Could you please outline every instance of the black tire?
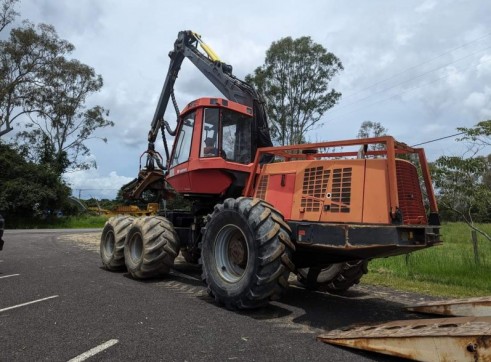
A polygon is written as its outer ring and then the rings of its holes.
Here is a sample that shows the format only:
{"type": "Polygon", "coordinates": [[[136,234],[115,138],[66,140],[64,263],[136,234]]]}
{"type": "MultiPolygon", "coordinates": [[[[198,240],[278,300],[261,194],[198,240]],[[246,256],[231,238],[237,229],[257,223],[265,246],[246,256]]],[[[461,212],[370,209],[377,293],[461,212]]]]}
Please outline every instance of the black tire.
{"type": "Polygon", "coordinates": [[[291,230],[281,214],[269,204],[259,199],[243,198],[234,199],[230,198],[223,203],[215,206],[213,214],[208,216],[208,221],[203,231],[203,238],[201,246],[201,261],[203,268],[203,280],[207,284],[209,294],[214,297],[217,302],[229,309],[247,309],[260,307],[266,305],[271,300],[279,299],[288,287],[288,275],[294,268],[292,261],[292,254],[295,248],[290,238],[291,230]]]}
{"type": "Polygon", "coordinates": [[[101,236],[100,249],[100,254],[103,265],[105,269],[113,271],[120,271],[125,269],[124,252],[124,245],[126,236],[133,221],[133,217],[122,215],[117,215],[119,216],[112,217],[106,222],[101,236]]]}
{"type": "Polygon", "coordinates": [[[162,276],[169,273],[170,269],[174,265],[174,260],[179,252],[179,244],[177,235],[171,222],[167,219],[161,216],[146,216],[135,219],[126,237],[124,251],[126,267],[133,278],[140,279],[145,279],[162,276]]]}
{"type": "Polygon", "coordinates": [[[357,260],[359,261],[331,264],[322,268],[308,268],[298,269],[297,280],[309,289],[323,291],[331,293],[339,293],[347,290],[354,285],[359,283],[362,276],[368,272],[368,260],[357,260]]]}

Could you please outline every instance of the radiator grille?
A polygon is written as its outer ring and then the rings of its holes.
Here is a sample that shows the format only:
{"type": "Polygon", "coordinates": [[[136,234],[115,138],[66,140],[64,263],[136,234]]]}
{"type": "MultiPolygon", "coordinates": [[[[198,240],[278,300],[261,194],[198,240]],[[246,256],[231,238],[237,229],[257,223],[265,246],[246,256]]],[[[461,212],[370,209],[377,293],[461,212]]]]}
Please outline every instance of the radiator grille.
{"type": "Polygon", "coordinates": [[[402,213],[404,224],[426,224],[427,222],[425,210],[417,171],[414,165],[402,160],[396,160],[397,185],[399,202],[399,208],[402,213]]]}
{"type": "Polygon", "coordinates": [[[265,200],[267,188],[268,187],[269,175],[261,175],[259,182],[259,184],[256,190],[255,197],[258,198],[265,200]]]}
{"type": "Polygon", "coordinates": [[[333,170],[333,182],[331,200],[331,212],[336,213],[350,213],[351,192],[352,168],[339,168],[333,170]]]}
{"type": "Polygon", "coordinates": [[[331,171],[330,170],[326,170],[321,166],[317,167],[307,168],[304,171],[303,187],[302,192],[301,207],[305,209],[306,212],[319,212],[327,190],[327,187],[331,171]]]}

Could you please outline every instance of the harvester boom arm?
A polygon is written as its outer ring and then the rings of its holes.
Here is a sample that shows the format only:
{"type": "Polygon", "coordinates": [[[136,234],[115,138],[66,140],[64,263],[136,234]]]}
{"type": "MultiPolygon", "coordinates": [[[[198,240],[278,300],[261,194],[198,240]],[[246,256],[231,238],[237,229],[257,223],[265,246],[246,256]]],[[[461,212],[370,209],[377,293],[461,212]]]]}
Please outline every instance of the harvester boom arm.
{"type": "Polygon", "coordinates": [[[159,101],[151,124],[151,128],[148,138],[149,142],[154,143],[162,124],[164,115],[184,58],[188,58],[206,77],[227,99],[250,107],[254,107],[258,117],[258,125],[260,128],[267,127],[266,118],[260,98],[256,91],[249,85],[245,82],[235,77],[232,73],[232,66],[223,63],[212,49],[202,41],[199,35],[191,31],[180,31],[174,45],[174,50],[168,54],[171,59],[168,72],[164,83],[159,101]],[[197,48],[199,44],[206,54],[206,55],[197,48]]]}

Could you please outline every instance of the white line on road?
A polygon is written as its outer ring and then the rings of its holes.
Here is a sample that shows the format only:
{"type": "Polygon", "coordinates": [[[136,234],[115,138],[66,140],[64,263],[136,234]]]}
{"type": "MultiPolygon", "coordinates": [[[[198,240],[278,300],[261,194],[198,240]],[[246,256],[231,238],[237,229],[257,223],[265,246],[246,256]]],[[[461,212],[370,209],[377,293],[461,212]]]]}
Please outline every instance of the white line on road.
{"type": "Polygon", "coordinates": [[[107,349],[111,347],[119,342],[120,341],[116,339],[112,339],[108,341],[83,353],[69,360],[68,362],[80,362],[85,360],[107,349]]]}
{"type": "Polygon", "coordinates": [[[43,301],[59,297],[58,295],[53,295],[55,296],[52,296],[36,300],[29,302],[24,303],[9,307],[1,309],[0,308],[0,312],[2,312],[13,309],[25,306],[43,301]]]}
{"type": "Polygon", "coordinates": [[[12,277],[21,275],[19,274],[14,274],[10,275],[0,276],[0,279],[12,277]]]}

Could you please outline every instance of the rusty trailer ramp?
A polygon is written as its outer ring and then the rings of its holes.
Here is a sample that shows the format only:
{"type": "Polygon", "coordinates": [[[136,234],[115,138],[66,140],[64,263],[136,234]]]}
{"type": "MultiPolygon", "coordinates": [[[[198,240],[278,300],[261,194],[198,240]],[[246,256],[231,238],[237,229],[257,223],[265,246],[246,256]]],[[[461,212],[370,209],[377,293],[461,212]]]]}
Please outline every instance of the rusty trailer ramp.
{"type": "Polygon", "coordinates": [[[364,350],[421,361],[491,361],[491,317],[458,317],[456,318],[447,318],[412,320],[394,321],[377,325],[369,325],[343,330],[335,330],[319,336],[318,339],[326,343],[364,350]]]}
{"type": "Polygon", "coordinates": [[[421,313],[442,315],[447,316],[478,317],[491,316],[491,296],[463,299],[446,300],[420,304],[413,306],[404,308],[409,311],[421,313]]]}

